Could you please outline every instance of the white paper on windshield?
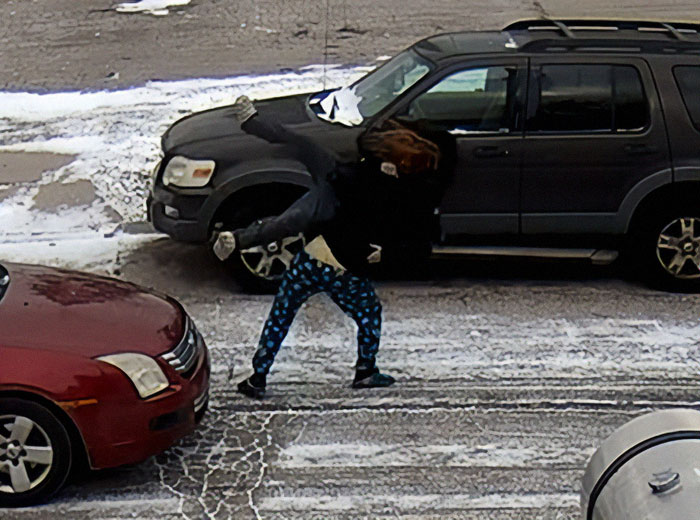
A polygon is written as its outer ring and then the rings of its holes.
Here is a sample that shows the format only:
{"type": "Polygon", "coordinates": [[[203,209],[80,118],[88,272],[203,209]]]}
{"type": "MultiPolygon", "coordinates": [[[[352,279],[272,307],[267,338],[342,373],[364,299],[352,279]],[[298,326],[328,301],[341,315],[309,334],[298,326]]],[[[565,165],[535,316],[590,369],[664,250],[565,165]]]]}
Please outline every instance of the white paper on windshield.
{"type": "Polygon", "coordinates": [[[359,104],[361,97],[357,96],[353,89],[343,88],[330,94],[320,102],[323,112],[318,116],[331,122],[335,122],[343,124],[347,126],[356,126],[362,123],[363,118],[359,110],[359,104]]]}

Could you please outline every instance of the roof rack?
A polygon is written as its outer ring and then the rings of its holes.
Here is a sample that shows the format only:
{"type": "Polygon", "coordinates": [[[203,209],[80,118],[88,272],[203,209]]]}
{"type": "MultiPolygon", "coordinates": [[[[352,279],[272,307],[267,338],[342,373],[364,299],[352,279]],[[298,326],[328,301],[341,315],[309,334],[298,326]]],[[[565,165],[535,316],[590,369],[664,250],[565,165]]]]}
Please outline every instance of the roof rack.
{"type": "Polygon", "coordinates": [[[616,39],[590,38],[538,38],[519,46],[519,51],[540,52],[630,52],[642,53],[640,52],[665,54],[672,53],[689,53],[696,54],[700,53],[700,42],[684,41],[642,40],[622,40],[616,39]]]}
{"type": "Polygon", "coordinates": [[[700,23],[684,22],[673,22],[605,19],[566,19],[558,20],[547,18],[529,19],[517,21],[506,26],[502,31],[559,31],[569,38],[577,38],[576,31],[602,31],[635,30],[641,32],[666,32],[674,38],[681,41],[687,41],[686,34],[700,34],[700,23]]]}

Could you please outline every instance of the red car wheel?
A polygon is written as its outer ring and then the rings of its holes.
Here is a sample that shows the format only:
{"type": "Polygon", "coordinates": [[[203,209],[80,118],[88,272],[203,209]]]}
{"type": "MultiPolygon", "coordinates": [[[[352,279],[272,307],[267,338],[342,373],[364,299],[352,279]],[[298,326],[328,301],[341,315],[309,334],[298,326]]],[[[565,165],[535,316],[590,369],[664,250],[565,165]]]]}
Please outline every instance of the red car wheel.
{"type": "Polygon", "coordinates": [[[46,408],[34,402],[15,398],[0,398],[0,507],[22,507],[46,501],[50,497],[64,484],[70,472],[72,459],[71,444],[67,431],[58,419],[46,408]]]}

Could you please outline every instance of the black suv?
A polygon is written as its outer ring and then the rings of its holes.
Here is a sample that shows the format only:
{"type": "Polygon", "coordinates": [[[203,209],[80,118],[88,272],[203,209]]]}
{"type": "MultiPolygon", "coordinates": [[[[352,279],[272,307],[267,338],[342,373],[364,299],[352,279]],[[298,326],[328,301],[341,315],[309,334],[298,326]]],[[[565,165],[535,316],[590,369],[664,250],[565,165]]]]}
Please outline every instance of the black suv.
{"type": "MultiPolygon", "coordinates": [[[[513,23],[499,32],[465,32],[437,35],[416,43],[352,85],[338,90],[257,101],[259,111],[274,114],[281,122],[314,137],[343,159],[355,154],[358,134],[391,118],[409,124],[417,122],[450,132],[456,139],[458,158],[453,181],[436,212],[441,230],[432,250],[435,255],[512,255],[590,259],[594,263],[613,262],[621,251],[649,279],[668,289],[691,291],[700,289],[700,24],[598,20],[529,20],[513,23]]],[[[162,136],[163,160],[157,171],[148,207],[153,226],[179,241],[207,242],[215,229],[243,226],[255,219],[280,212],[305,191],[310,179],[303,166],[283,154],[282,148],[241,132],[228,106],[193,114],[178,121],[162,136]]],[[[242,254],[239,275],[262,282],[278,277],[291,257],[291,239],[242,254]]]]}

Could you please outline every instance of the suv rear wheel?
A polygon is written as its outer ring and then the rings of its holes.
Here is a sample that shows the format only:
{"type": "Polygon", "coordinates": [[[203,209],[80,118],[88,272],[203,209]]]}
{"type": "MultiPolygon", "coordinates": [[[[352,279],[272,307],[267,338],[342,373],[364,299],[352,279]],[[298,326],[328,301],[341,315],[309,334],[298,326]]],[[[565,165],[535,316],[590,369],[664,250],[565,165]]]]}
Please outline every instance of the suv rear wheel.
{"type": "Polygon", "coordinates": [[[641,218],[633,232],[631,250],[632,258],[640,270],[640,275],[654,287],[665,290],[681,292],[700,292],[700,209],[697,204],[683,204],[679,207],[668,208],[657,206],[654,211],[649,211],[641,218]]]}

